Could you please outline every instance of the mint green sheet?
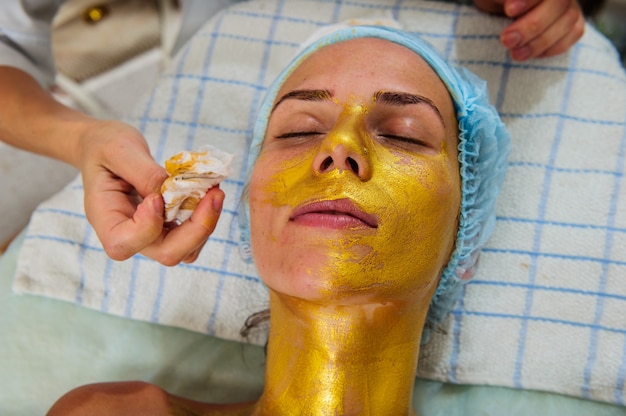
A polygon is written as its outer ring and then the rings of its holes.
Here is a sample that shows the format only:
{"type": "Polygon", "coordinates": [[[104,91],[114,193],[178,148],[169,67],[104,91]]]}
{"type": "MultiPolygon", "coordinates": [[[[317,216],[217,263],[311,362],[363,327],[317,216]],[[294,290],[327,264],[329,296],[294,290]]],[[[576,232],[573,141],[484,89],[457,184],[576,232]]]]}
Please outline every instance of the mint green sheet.
{"type": "Polygon", "coordinates": [[[262,391],[264,355],[263,348],[219,339],[171,327],[166,327],[112,316],[60,301],[36,296],[11,294],[10,288],[17,252],[21,243],[18,239],[0,259],[0,416],[43,415],[57,398],[72,388],[88,383],[121,380],[140,380],[152,382],[168,390],[193,398],[218,402],[246,400],[258,397],[262,391]]]}
{"type": "MultiPolygon", "coordinates": [[[[44,415],[57,398],[72,388],[88,383],[121,380],[141,380],[154,383],[173,393],[199,400],[218,402],[233,402],[254,399],[262,392],[264,355],[263,348],[219,339],[184,330],[116,317],[57,300],[34,296],[12,294],[11,284],[16,258],[24,236],[20,236],[0,259],[0,416],[44,415]]],[[[611,416],[626,415],[625,408],[547,393],[481,386],[462,386],[422,380],[417,380],[413,403],[421,416],[537,416],[563,416],[611,416]]]]}

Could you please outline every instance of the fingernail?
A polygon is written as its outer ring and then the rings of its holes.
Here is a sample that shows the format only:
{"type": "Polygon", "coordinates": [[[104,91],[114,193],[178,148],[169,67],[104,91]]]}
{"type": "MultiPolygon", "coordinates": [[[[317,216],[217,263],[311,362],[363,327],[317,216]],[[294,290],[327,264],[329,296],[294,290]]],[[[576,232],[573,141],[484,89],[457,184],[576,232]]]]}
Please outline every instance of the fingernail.
{"type": "Polygon", "coordinates": [[[505,4],[505,14],[509,17],[515,17],[524,12],[526,8],[526,2],[524,1],[513,1],[505,4]]]}
{"type": "Polygon", "coordinates": [[[212,205],[214,212],[218,213],[221,211],[223,204],[223,198],[221,194],[217,194],[213,196],[212,205]]]}
{"type": "Polygon", "coordinates": [[[150,195],[148,198],[148,202],[152,210],[155,211],[163,210],[162,203],[162,197],[159,195],[150,195]]]}
{"type": "Polygon", "coordinates": [[[521,34],[517,32],[513,31],[514,32],[506,32],[502,34],[501,41],[504,46],[508,49],[512,49],[518,46],[522,40],[521,34]]]}
{"type": "Polygon", "coordinates": [[[512,50],[511,53],[512,57],[516,60],[521,61],[528,59],[531,55],[531,49],[527,46],[522,46],[524,47],[517,48],[512,50]]]}

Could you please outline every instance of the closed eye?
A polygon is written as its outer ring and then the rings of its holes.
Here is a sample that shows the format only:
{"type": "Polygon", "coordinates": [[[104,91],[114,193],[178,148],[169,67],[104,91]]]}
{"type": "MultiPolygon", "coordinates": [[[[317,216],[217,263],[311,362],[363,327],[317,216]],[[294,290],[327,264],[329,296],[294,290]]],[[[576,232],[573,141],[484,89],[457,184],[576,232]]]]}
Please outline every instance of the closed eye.
{"type": "Polygon", "coordinates": [[[415,138],[396,135],[390,134],[381,134],[380,137],[382,137],[388,140],[390,140],[408,144],[416,145],[420,146],[429,147],[429,145],[425,142],[415,138]]]}
{"type": "Polygon", "coordinates": [[[303,137],[319,135],[321,134],[320,132],[312,131],[304,131],[300,132],[296,131],[297,132],[292,132],[286,133],[276,136],[277,139],[285,139],[303,137]]]}

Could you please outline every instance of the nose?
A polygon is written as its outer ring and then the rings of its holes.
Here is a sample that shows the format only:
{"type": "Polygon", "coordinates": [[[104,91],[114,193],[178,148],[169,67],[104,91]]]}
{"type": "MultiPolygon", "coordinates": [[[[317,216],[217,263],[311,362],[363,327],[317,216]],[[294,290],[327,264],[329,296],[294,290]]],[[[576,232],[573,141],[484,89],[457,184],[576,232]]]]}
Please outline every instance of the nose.
{"type": "MultiPolygon", "coordinates": [[[[342,144],[338,144],[329,152],[321,152],[317,155],[314,163],[315,169],[318,173],[322,173],[329,172],[335,169],[342,171],[350,171],[363,180],[369,179],[369,165],[366,160],[362,155],[355,152],[352,152],[342,144]]],[[[367,149],[363,149],[363,153],[365,153],[367,149]]]]}
{"type": "Polygon", "coordinates": [[[314,170],[318,173],[323,173],[330,172],[336,169],[340,171],[348,171],[353,173],[360,179],[364,181],[371,179],[371,166],[369,153],[364,135],[366,133],[351,129],[351,131],[331,131],[321,144],[319,151],[314,160],[314,170]]]}

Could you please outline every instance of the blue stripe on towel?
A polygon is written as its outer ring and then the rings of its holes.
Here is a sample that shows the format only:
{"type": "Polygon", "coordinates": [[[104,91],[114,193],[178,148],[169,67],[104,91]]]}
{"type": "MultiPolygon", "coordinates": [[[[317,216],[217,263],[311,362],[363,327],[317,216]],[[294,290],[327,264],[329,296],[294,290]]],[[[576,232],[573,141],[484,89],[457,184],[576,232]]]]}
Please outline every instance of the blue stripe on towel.
{"type": "Polygon", "coordinates": [[[76,217],[82,219],[86,219],[84,212],[76,212],[63,209],[53,208],[42,208],[44,209],[39,209],[38,212],[42,212],[43,213],[45,212],[57,214],[68,216],[76,217]]]}
{"type": "Polygon", "coordinates": [[[449,365],[449,380],[454,383],[458,383],[457,374],[459,366],[459,355],[461,351],[461,343],[462,321],[464,314],[462,311],[464,310],[464,298],[466,291],[466,287],[463,287],[459,301],[458,301],[455,309],[456,313],[453,312],[453,318],[454,322],[452,328],[452,350],[450,354],[449,365]]]}
{"type": "Polygon", "coordinates": [[[109,302],[111,291],[111,277],[113,265],[113,260],[107,257],[105,265],[103,280],[104,289],[103,296],[101,302],[100,310],[105,313],[109,311],[109,302]]]}
{"type": "Polygon", "coordinates": [[[523,322],[542,322],[575,327],[618,334],[626,336],[626,328],[617,328],[563,319],[533,316],[525,314],[519,314],[495,313],[471,311],[461,311],[457,309],[451,312],[454,315],[462,314],[470,316],[478,316],[487,318],[504,319],[515,320],[523,322]]]}
{"type": "MultiPolygon", "coordinates": [[[[549,291],[575,294],[585,296],[609,298],[626,302],[626,295],[621,295],[603,292],[592,291],[572,288],[568,287],[561,287],[538,285],[534,285],[533,287],[536,292],[543,291],[549,291]]],[[[520,283],[505,281],[487,281],[474,279],[467,284],[472,285],[497,286],[525,289],[529,289],[531,285],[527,283],[520,283]]]]}
{"type": "Polygon", "coordinates": [[[160,323],[159,318],[161,303],[165,289],[165,285],[167,270],[165,267],[159,267],[159,278],[158,283],[157,292],[153,306],[151,316],[151,321],[155,323],[160,323]]]}
{"type": "Polygon", "coordinates": [[[404,2],[403,0],[396,0],[394,4],[391,7],[392,18],[397,20],[399,16],[399,13],[404,2]]]}
{"type": "MultiPolygon", "coordinates": [[[[494,105],[500,115],[502,112],[504,101],[506,95],[506,91],[509,79],[511,67],[509,66],[504,66],[501,74],[499,86],[496,88],[497,94],[496,100],[494,105]]],[[[512,59],[506,54],[505,60],[508,62],[512,59]]]]}
{"type": "Polygon", "coordinates": [[[341,0],[334,0],[335,6],[332,14],[331,23],[337,23],[341,12],[342,7],[341,0]]]}
{"type": "MultiPolygon", "coordinates": [[[[199,146],[195,143],[196,127],[199,122],[202,105],[205,94],[206,81],[203,81],[199,83],[195,102],[192,111],[192,120],[189,126],[187,140],[184,148],[191,151],[199,146]]],[[[211,65],[217,37],[214,30],[211,34],[207,51],[205,55],[202,70],[203,77],[205,76],[211,67],[211,65]]],[[[216,22],[215,30],[219,32],[223,19],[223,14],[216,22]]]]}
{"type": "MultiPolygon", "coordinates": [[[[626,82],[620,75],[608,73],[602,70],[582,68],[558,66],[549,66],[532,63],[523,64],[509,60],[505,61],[482,60],[462,59],[453,59],[452,62],[462,66],[486,66],[507,67],[525,70],[535,70],[539,72],[543,72],[584,73],[598,76],[622,83],[626,83],[626,82]]],[[[425,33],[426,36],[437,37],[437,35],[425,33]]],[[[485,36],[485,38],[490,38],[497,39],[497,36],[485,36]]],[[[421,32],[412,32],[418,34],[421,32]]]]}
{"type": "Polygon", "coordinates": [[[81,304],[83,303],[83,293],[86,283],[86,275],[84,267],[85,263],[84,259],[87,247],[88,247],[87,243],[91,236],[93,230],[89,225],[85,230],[83,241],[83,244],[80,245],[77,260],[79,265],[80,271],[80,280],[76,290],[75,299],[76,303],[81,304]]]}
{"type": "MultiPolygon", "coordinates": [[[[621,361],[618,371],[616,379],[616,387],[614,393],[614,401],[620,405],[626,405],[626,401],[624,395],[624,391],[626,376],[626,336],[624,337],[621,361]]],[[[622,140],[619,157],[621,157],[622,171],[625,169],[624,163],[626,163],[626,127],[623,132],[622,140]]]]}
{"type": "MultiPolygon", "coordinates": [[[[586,229],[606,231],[611,231],[617,233],[626,233],[626,228],[616,227],[611,227],[604,225],[599,225],[583,223],[577,223],[561,222],[549,220],[545,220],[541,221],[535,219],[525,218],[518,218],[497,216],[497,220],[500,222],[527,223],[531,224],[539,222],[545,225],[549,225],[557,227],[580,229],[586,229]]],[[[485,249],[489,251],[489,248],[485,249]]],[[[622,175],[616,175],[619,176],[624,176],[622,175]]]]}
{"type": "Polygon", "coordinates": [[[618,372],[616,379],[616,385],[614,393],[614,399],[617,404],[622,405],[626,405],[626,402],[624,397],[624,393],[626,374],[626,335],[625,337],[625,341],[623,344],[621,363],[619,367],[618,372]]]}
{"type": "Polygon", "coordinates": [[[128,289],[128,293],[124,316],[128,318],[133,318],[133,309],[136,293],[136,288],[139,270],[139,264],[140,260],[136,257],[133,257],[131,261],[132,261],[132,269],[128,289]]]}
{"type": "MultiPolygon", "coordinates": [[[[523,388],[522,375],[522,371],[525,354],[526,339],[528,330],[528,320],[524,319],[521,323],[519,343],[513,378],[513,384],[519,388],[523,388]]],[[[536,284],[538,256],[531,256],[530,260],[529,277],[529,282],[531,285],[527,291],[524,312],[524,316],[532,316],[532,310],[534,291],[532,287],[536,284]]],[[[537,217],[541,222],[545,219],[546,211],[552,183],[552,169],[546,169],[544,179],[541,195],[538,208],[537,217]]],[[[549,165],[553,166],[555,163],[564,127],[564,118],[559,118],[552,144],[551,151],[549,157],[549,165]]],[[[575,73],[568,71],[559,113],[566,114],[569,102],[569,98],[575,73]]],[[[539,253],[541,249],[541,244],[543,229],[543,224],[540,222],[536,222],[533,246],[533,251],[539,253]]],[[[573,46],[571,54],[570,65],[575,66],[578,56],[578,46],[573,46]]]]}
{"type": "MultiPolygon", "coordinates": [[[[236,129],[220,126],[214,124],[198,123],[194,126],[201,129],[205,129],[215,131],[222,133],[226,133],[238,135],[248,135],[252,133],[247,129],[236,129]]],[[[133,120],[139,121],[145,124],[151,123],[160,125],[166,123],[167,123],[184,127],[190,127],[192,123],[187,121],[175,120],[170,120],[163,118],[145,117],[141,117],[133,120]]]]}
{"type": "Polygon", "coordinates": [[[516,162],[510,162],[509,165],[511,167],[526,167],[542,169],[549,169],[555,172],[563,173],[584,174],[595,174],[610,175],[619,177],[624,176],[621,171],[596,169],[580,168],[569,168],[557,167],[535,162],[520,161],[516,162]]]}
{"type": "Polygon", "coordinates": [[[142,115],[139,119],[139,123],[137,125],[138,130],[142,132],[146,132],[147,122],[149,119],[148,117],[151,111],[154,102],[155,96],[157,90],[153,89],[150,93],[143,110],[142,115]]]}
{"type": "MultiPolygon", "coordinates": [[[[596,360],[598,345],[598,330],[592,328],[590,343],[589,341],[588,356],[584,371],[583,385],[581,387],[581,395],[585,398],[591,398],[591,379],[593,375],[593,370],[596,360]]],[[[607,283],[609,266],[612,262],[610,260],[614,246],[614,232],[608,231],[605,236],[604,255],[605,261],[602,265],[602,271],[598,286],[598,292],[605,293],[607,283]]],[[[615,225],[619,194],[623,177],[618,175],[614,179],[613,191],[611,197],[607,221],[607,230],[612,229],[615,225]]],[[[626,152],[626,128],[622,137],[619,153],[616,158],[616,171],[623,171],[626,152]]],[[[605,296],[598,296],[596,299],[596,307],[594,319],[594,324],[599,325],[604,315],[605,296]]],[[[623,402],[623,394],[620,389],[615,392],[620,392],[619,403],[623,402]]],[[[618,374],[618,378],[623,378],[624,368],[622,364],[621,370],[623,374],[618,374]]]]}
{"type": "Polygon", "coordinates": [[[213,268],[205,266],[201,266],[193,264],[182,264],[178,266],[178,267],[201,271],[204,272],[216,274],[232,278],[243,279],[252,282],[257,283],[261,283],[261,280],[257,276],[253,276],[239,273],[231,272],[225,269],[221,269],[213,268]]]}
{"type": "Polygon", "coordinates": [[[534,114],[530,113],[520,114],[515,114],[505,113],[500,115],[504,118],[520,118],[524,119],[545,118],[556,118],[569,120],[578,122],[598,125],[617,126],[622,126],[626,125],[623,121],[619,121],[601,120],[584,118],[565,114],[553,113],[544,113],[534,114]]]}
{"type": "MultiPolygon", "coordinates": [[[[156,147],[156,151],[154,156],[157,161],[163,161],[164,157],[163,153],[168,136],[170,124],[172,120],[172,116],[175,110],[178,94],[179,79],[177,78],[172,79],[171,92],[169,97],[167,110],[162,125],[160,137],[156,147]]],[[[177,72],[181,72],[185,65],[188,57],[189,49],[184,49],[181,55],[181,59],[177,66],[177,72]]]]}
{"type": "MultiPolygon", "coordinates": [[[[276,46],[288,46],[297,49],[301,44],[293,42],[270,40],[254,37],[220,33],[214,33],[209,34],[213,37],[217,37],[234,40],[245,42],[254,43],[270,44],[276,46]]],[[[207,33],[201,33],[200,36],[207,36],[207,33]]]]}
{"type": "MultiPolygon", "coordinates": [[[[584,262],[592,262],[600,264],[611,264],[615,265],[626,266],[626,261],[601,258],[577,255],[570,255],[558,253],[547,253],[537,249],[529,250],[498,249],[490,248],[484,248],[482,252],[485,252],[515,254],[528,256],[534,259],[538,259],[543,257],[548,258],[554,258],[579,261],[584,262]]],[[[530,283],[529,287],[535,287],[537,286],[534,280],[530,279],[530,283]]],[[[546,222],[539,221],[536,222],[537,228],[541,228],[542,224],[546,222]]]]}
{"type": "Polygon", "coordinates": [[[185,79],[189,79],[196,80],[202,82],[212,82],[220,84],[240,86],[248,88],[255,90],[264,90],[264,87],[262,85],[241,80],[224,78],[218,78],[214,76],[183,73],[176,73],[174,74],[166,75],[165,78],[177,79],[178,80],[185,79]]]}

